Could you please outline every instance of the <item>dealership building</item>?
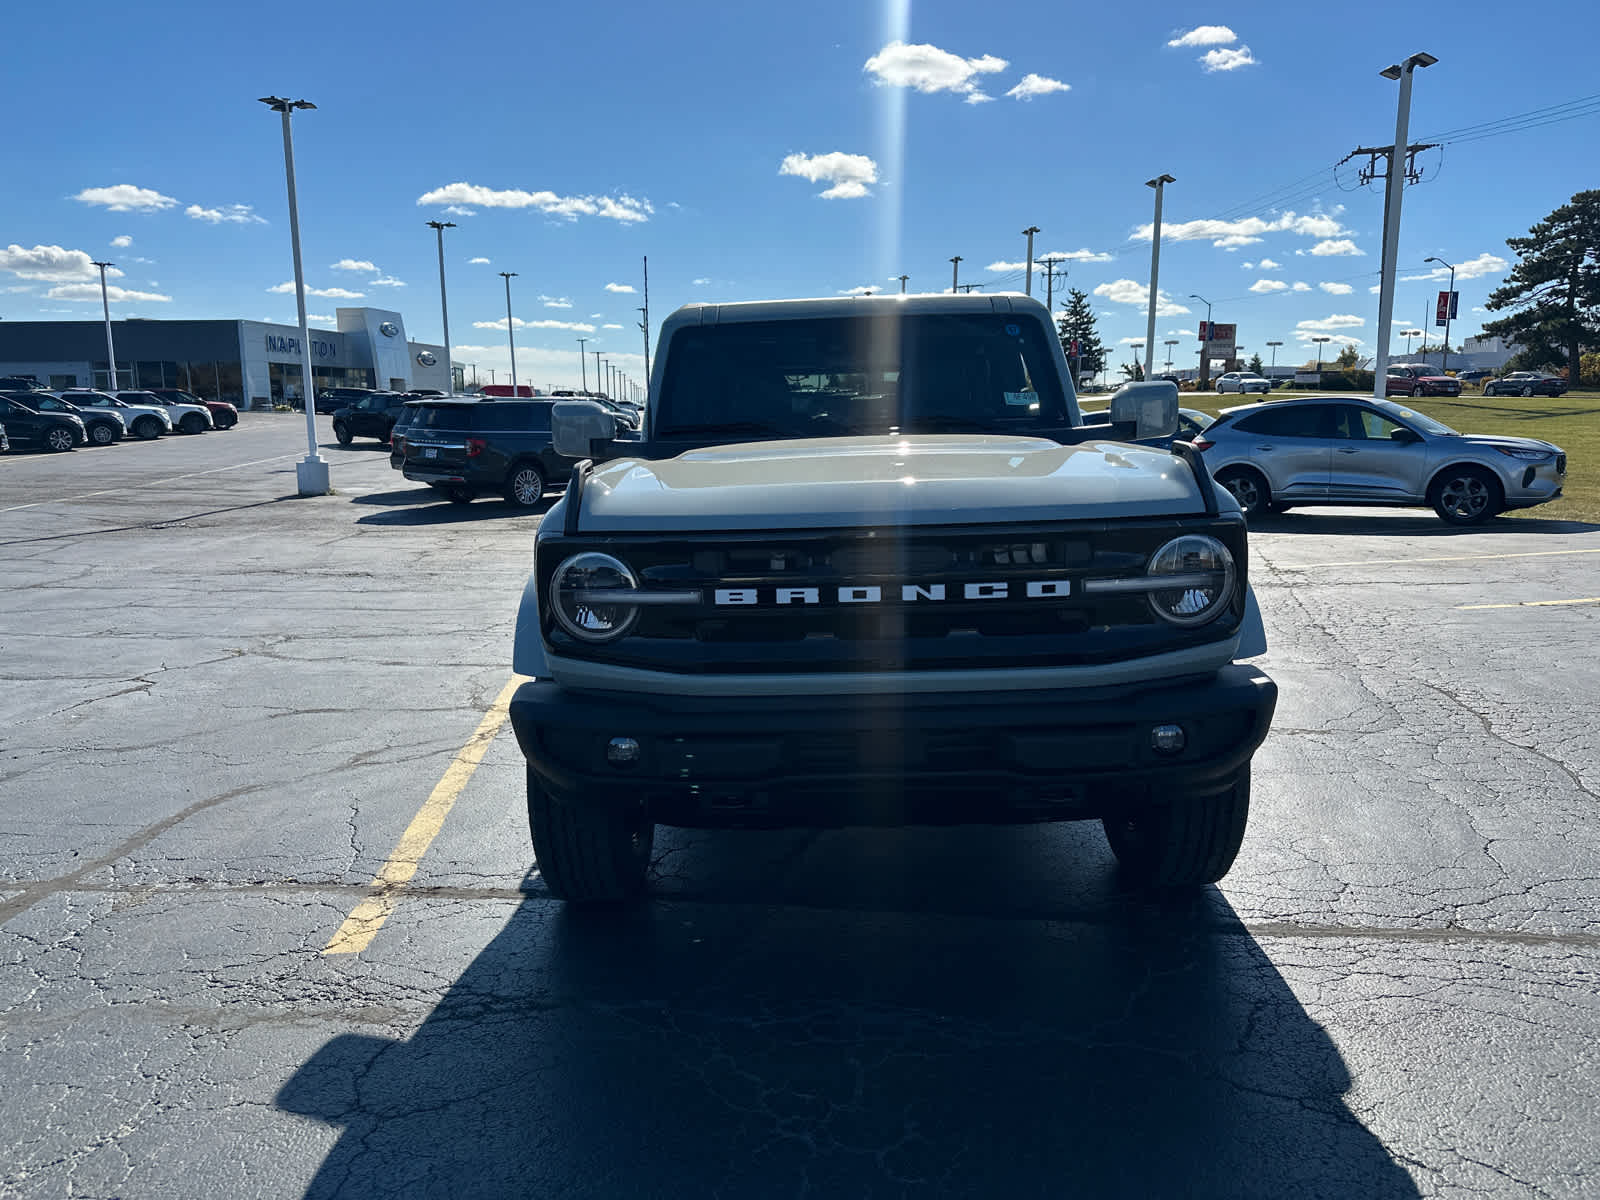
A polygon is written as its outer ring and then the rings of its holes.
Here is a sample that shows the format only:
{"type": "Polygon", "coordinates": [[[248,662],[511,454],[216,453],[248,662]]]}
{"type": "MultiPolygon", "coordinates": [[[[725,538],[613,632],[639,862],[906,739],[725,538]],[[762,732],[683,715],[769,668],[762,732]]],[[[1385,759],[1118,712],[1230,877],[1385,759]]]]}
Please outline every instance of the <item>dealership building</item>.
{"type": "MultiPolygon", "coordinates": [[[[303,398],[303,357],[299,327],[246,320],[181,320],[131,319],[111,322],[117,389],[180,388],[208,399],[221,399],[245,408],[265,408],[303,398]]],[[[309,343],[314,393],[332,387],[363,387],[402,391],[422,388],[461,391],[461,368],[446,365],[444,347],[408,340],[401,313],[372,308],[338,308],[336,330],[311,329],[309,343]]],[[[103,321],[0,321],[0,376],[28,376],[55,389],[112,386],[103,321]]]]}

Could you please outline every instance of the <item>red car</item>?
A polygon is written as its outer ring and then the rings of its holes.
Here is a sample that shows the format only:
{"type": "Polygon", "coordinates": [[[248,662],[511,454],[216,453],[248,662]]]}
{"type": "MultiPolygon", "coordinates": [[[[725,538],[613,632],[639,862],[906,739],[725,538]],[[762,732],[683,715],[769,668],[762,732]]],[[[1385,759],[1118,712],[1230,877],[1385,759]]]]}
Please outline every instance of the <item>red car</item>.
{"type": "Polygon", "coordinates": [[[1426,364],[1390,364],[1387,369],[1386,382],[1386,396],[1399,395],[1417,397],[1428,395],[1460,396],[1462,389],[1461,381],[1426,364]]]}
{"type": "Polygon", "coordinates": [[[238,423],[238,410],[236,406],[228,402],[205,400],[193,394],[180,389],[162,388],[150,388],[145,390],[164,399],[178,403],[202,405],[210,411],[215,429],[220,430],[229,429],[238,423]]]}

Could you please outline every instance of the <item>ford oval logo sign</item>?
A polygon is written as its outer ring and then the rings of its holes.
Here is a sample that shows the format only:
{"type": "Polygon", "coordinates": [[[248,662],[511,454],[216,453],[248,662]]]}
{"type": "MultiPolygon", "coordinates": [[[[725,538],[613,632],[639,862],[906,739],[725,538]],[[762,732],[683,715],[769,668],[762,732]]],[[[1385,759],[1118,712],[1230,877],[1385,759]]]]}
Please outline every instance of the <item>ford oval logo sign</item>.
{"type": "Polygon", "coordinates": [[[423,350],[416,355],[416,361],[421,365],[425,367],[430,367],[436,364],[437,358],[431,351],[423,350]]]}
{"type": "Polygon", "coordinates": [[[379,330],[384,336],[391,337],[398,336],[400,329],[395,323],[386,321],[379,325],[379,330]]]}

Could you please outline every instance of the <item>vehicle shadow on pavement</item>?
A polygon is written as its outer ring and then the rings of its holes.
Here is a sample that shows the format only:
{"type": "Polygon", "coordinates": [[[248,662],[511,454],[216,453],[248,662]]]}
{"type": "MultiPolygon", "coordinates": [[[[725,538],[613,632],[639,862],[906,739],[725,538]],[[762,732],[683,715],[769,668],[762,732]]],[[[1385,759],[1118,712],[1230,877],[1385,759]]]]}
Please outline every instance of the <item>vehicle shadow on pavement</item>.
{"type": "MultiPolygon", "coordinates": [[[[830,1196],[925,1195],[1197,1197],[1417,1197],[1413,1181],[1343,1103],[1352,1081],[1339,1053],[1217,891],[1183,904],[1090,894],[1083,915],[1043,921],[959,911],[948,892],[934,908],[773,904],[772,861],[764,871],[731,866],[688,901],[656,898],[633,914],[583,915],[531,894],[407,1041],[344,1033],[325,1044],[278,1093],[279,1108],[343,1127],[306,1196],[830,1196]]],[[[923,863],[887,861],[896,893],[913,877],[941,874],[947,849],[923,863]]],[[[962,845],[963,835],[947,831],[924,840],[880,839],[879,848],[962,845]]],[[[1004,890],[1012,861],[979,861],[972,873],[1004,890]]],[[[777,848],[802,859],[815,836],[777,835],[777,848]]],[[[980,888],[944,876],[948,889],[977,896],[980,888]]],[[[802,889],[826,895],[826,879],[811,878],[802,889]]],[[[720,834],[721,856],[742,843],[720,834]]]]}
{"type": "Polygon", "coordinates": [[[1250,521],[1250,530],[1265,533],[1299,533],[1325,535],[1393,536],[1450,538],[1472,535],[1553,535],[1600,532],[1600,524],[1585,521],[1527,517],[1496,517],[1477,525],[1457,526],[1447,524],[1433,515],[1385,512],[1353,514],[1348,510],[1336,512],[1308,508],[1254,518],[1250,521]]]}
{"type": "Polygon", "coordinates": [[[380,510],[363,515],[355,522],[360,525],[401,526],[429,526],[478,522],[493,519],[519,519],[542,516],[560,496],[548,496],[537,506],[525,509],[512,506],[497,496],[485,495],[468,504],[455,504],[438,495],[430,488],[423,486],[399,491],[373,493],[351,497],[351,503],[376,507],[380,510]]]}

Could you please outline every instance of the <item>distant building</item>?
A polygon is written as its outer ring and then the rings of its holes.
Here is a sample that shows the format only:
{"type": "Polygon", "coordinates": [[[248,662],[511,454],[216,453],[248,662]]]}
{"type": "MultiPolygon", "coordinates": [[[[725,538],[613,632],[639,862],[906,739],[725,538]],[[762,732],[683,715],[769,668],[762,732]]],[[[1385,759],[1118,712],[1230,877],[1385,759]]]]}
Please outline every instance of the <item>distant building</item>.
{"type": "MultiPolygon", "coordinates": [[[[111,322],[117,366],[114,382],[107,361],[103,321],[0,321],[0,375],[31,377],[54,388],[82,386],[122,389],[178,387],[209,399],[220,399],[245,407],[263,408],[302,397],[302,355],[299,327],[246,320],[127,320],[111,322]]],[[[407,341],[401,313],[371,308],[338,308],[335,331],[311,328],[309,340],[315,393],[335,386],[409,390],[413,388],[462,389],[461,368],[445,364],[444,347],[407,341]]]]}

